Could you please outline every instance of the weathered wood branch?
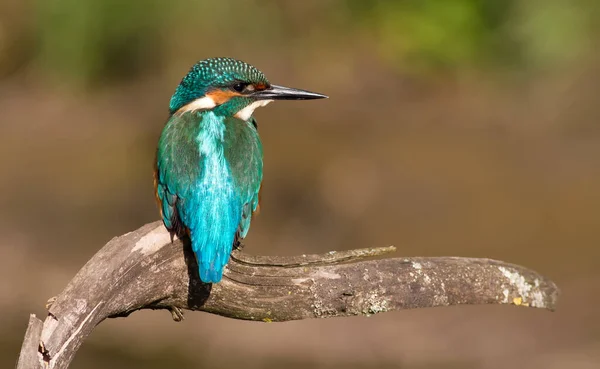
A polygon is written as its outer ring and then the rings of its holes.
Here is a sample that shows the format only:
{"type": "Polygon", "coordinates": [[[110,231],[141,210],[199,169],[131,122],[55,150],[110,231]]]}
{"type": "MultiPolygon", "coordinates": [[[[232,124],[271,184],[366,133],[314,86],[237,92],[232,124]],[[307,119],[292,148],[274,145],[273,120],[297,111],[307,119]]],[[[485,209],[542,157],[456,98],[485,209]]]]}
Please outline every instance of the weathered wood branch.
{"type": "Polygon", "coordinates": [[[180,309],[204,311],[232,318],[272,322],[313,318],[367,315],[396,310],[465,304],[509,304],[554,309],[558,295],[558,288],[553,282],[526,268],[493,260],[450,257],[422,258],[394,258],[375,260],[360,260],[394,251],[394,247],[365,249],[292,257],[251,256],[237,250],[233,253],[222,282],[212,285],[203,284],[198,278],[196,262],[191,250],[179,240],[172,243],[161,222],[154,222],[110,241],[84,266],[52,304],[43,325],[35,316],[31,316],[17,368],[67,368],[83,341],[102,320],[111,317],[123,317],[138,309],[169,309],[177,321],[182,317],[180,309]]]}

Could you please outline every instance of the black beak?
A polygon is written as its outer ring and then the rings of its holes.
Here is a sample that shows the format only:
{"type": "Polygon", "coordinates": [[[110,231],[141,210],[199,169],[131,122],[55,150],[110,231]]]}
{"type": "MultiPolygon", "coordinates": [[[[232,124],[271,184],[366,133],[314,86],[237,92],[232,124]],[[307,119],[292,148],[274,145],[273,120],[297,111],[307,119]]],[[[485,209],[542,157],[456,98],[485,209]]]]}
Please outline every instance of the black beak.
{"type": "Polygon", "coordinates": [[[252,97],[258,100],[306,100],[328,98],[328,96],[304,90],[291,88],[280,86],[275,85],[271,85],[269,88],[252,93],[252,97]]]}

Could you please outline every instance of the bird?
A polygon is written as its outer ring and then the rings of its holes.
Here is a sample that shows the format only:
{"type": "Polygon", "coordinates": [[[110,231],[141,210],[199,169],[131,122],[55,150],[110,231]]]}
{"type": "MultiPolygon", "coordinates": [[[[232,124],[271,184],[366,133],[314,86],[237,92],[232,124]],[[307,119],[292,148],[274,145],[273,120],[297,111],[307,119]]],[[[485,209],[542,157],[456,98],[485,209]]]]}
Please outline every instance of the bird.
{"type": "Polygon", "coordinates": [[[169,116],[158,141],[154,171],[154,187],[161,218],[173,241],[173,237],[189,237],[192,249],[196,258],[200,280],[205,283],[216,283],[221,281],[224,269],[232,251],[248,233],[253,215],[258,212],[263,175],[263,150],[254,113],[255,109],[262,107],[275,100],[304,100],[328,98],[323,94],[271,84],[262,72],[251,65],[233,58],[221,57],[202,60],[193,65],[176,88],[169,105],[169,116]]]}

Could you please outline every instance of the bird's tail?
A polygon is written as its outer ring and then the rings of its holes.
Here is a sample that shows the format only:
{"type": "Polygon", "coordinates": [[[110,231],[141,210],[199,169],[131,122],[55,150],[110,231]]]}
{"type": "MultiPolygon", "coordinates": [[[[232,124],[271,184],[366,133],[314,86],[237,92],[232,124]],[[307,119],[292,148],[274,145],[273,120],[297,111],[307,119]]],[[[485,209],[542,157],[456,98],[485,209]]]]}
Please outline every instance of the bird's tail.
{"type": "Polygon", "coordinates": [[[224,267],[217,267],[213,265],[205,266],[207,265],[199,266],[199,272],[201,280],[206,283],[216,283],[221,281],[224,267]]]}
{"type": "Polygon", "coordinates": [[[232,196],[231,198],[205,199],[200,211],[195,213],[197,217],[193,223],[195,226],[190,228],[190,235],[192,247],[197,259],[200,279],[205,283],[215,283],[221,281],[224,268],[228,261],[233,247],[235,236],[239,226],[241,217],[241,207],[237,198],[232,196]]]}
{"type": "MultiPolygon", "coordinates": [[[[199,272],[200,279],[205,283],[216,283],[221,281],[225,265],[227,264],[233,247],[234,239],[234,232],[223,232],[217,237],[205,237],[197,232],[191,232],[192,248],[196,256],[199,272]]],[[[206,235],[214,232],[202,232],[206,235]]]]}

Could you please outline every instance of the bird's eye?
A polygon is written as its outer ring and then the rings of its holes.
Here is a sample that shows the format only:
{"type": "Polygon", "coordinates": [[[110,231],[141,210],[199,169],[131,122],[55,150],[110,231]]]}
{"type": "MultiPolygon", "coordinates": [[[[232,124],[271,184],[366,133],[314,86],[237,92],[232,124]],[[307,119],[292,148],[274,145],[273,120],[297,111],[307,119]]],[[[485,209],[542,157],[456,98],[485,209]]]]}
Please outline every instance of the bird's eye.
{"type": "Polygon", "coordinates": [[[236,91],[242,93],[244,90],[248,85],[248,84],[240,82],[236,83],[231,87],[236,91]]]}

